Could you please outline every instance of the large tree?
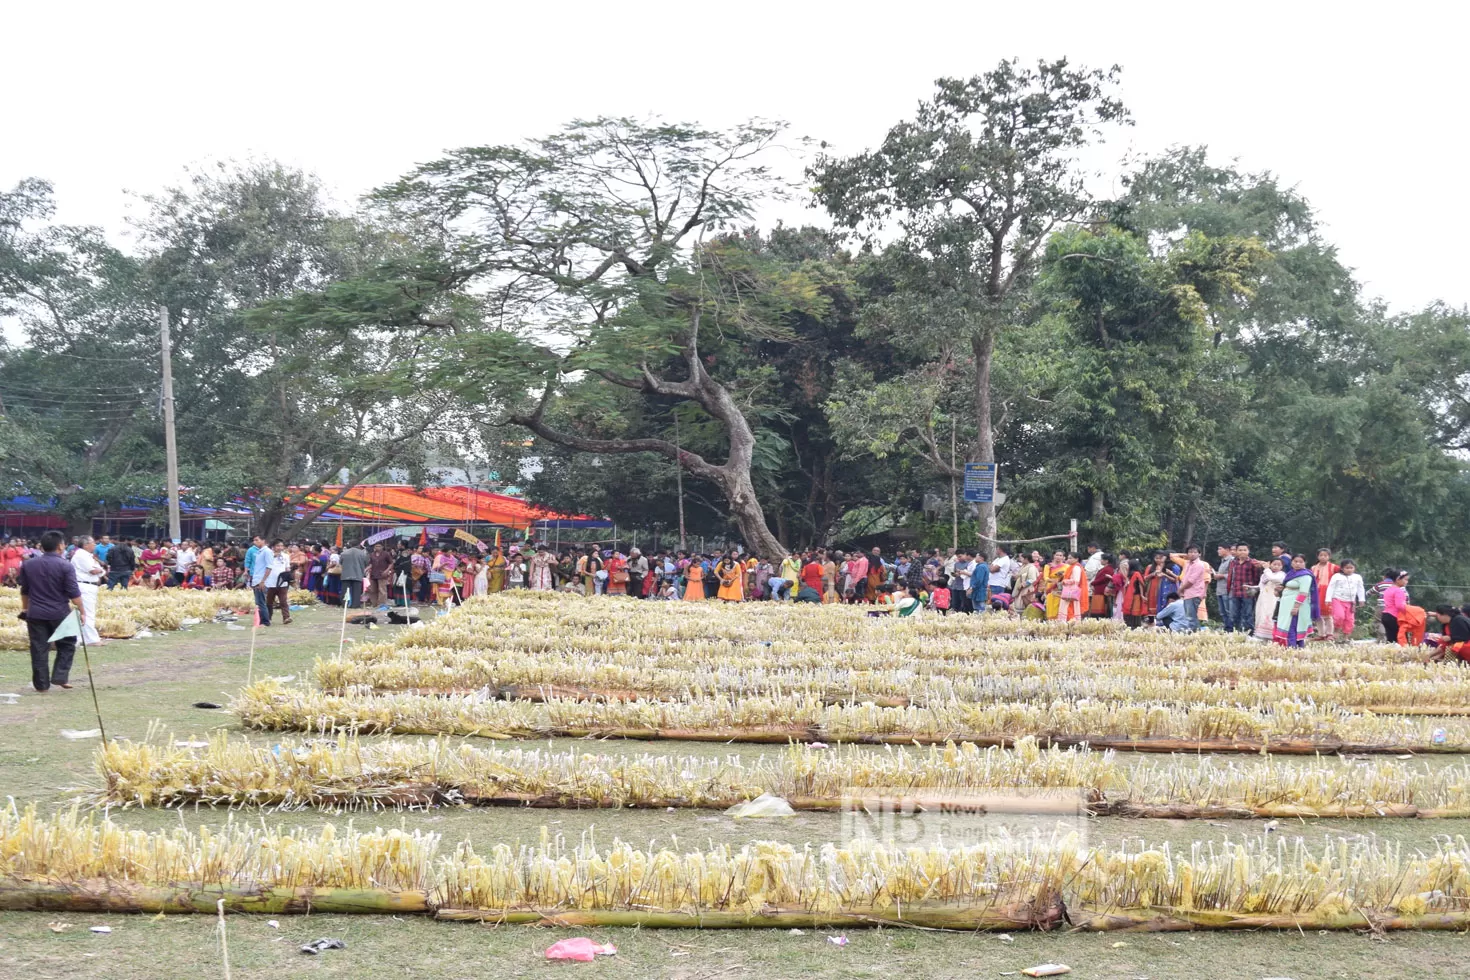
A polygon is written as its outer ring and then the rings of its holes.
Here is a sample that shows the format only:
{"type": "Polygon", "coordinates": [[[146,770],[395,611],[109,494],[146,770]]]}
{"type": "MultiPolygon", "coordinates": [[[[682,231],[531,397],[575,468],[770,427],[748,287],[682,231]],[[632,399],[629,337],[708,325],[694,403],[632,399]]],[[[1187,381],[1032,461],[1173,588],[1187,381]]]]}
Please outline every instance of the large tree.
{"type": "Polygon", "coordinates": [[[1214,420],[1213,454],[1223,465],[1182,479],[1172,492],[1161,493],[1162,522],[1178,544],[1191,528],[1203,538],[1283,539],[1307,551],[1323,545],[1371,563],[1411,563],[1420,571],[1459,566],[1460,558],[1444,545],[1464,523],[1467,478],[1456,455],[1463,447],[1463,382],[1470,374],[1465,312],[1436,306],[1416,314],[1395,316],[1361,297],[1359,287],[1322,233],[1311,205],[1295,190],[1282,187],[1273,175],[1212,163],[1202,148],[1180,148],[1144,162],[1123,180],[1126,193],[1109,207],[1113,222],[1152,242],[1177,242],[1191,235],[1258,238],[1271,253],[1248,302],[1218,304],[1209,313],[1211,344],[1200,406],[1214,420]],[[1218,396],[1243,391],[1245,400],[1218,396]]]}
{"type": "Polygon", "coordinates": [[[158,417],[158,376],[156,318],[140,263],[109,245],[97,229],[54,224],[51,187],[43,181],[28,179],[0,197],[0,314],[16,326],[24,344],[13,348],[0,339],[0,463],[5,475],[5,495],[24,494],[56,499],[56,509],[76,531],[90,528],[91,515],[128,497],[158,495],[161,490],[161,427],[158,417]]]}
{"type": "Polygon", "coordinates": [[[424,436],[454,401],[429,383],[428,367],[441,328],[419,321],[432,306],[412,302],[412,283],[383,281],[383,270],[415,253],[388,230],[333,209],[318,179],[275,163],[253,163],[192,174],[188,182],[149,199],[149,210],[140,223],[153,290],[169,310],[174,334],[174,367],[181,461],[203,484],[231,497],[243,491],[260,534],[299,533],[345,490],[387,467],[412,465],[421,451],[424,436]],[[341,484],[338,493],[293,519],[304,498],[328,484],[341,484]]]}
{"type": "MultiPolygon", "coordinates": [[[[756,430],[751,472],[762,508],[779,542],[792,549],[832,540],[845,514],[857,507],[902,503],[892,491],[897,471],[870,461],[843,457],[824,406],[837,383],[839,367],[848,363],[878,368],[889,363],[891,351],[879,338],[858,337],[858,321],[867,296],[868,263],[839,249],[830,231],[779,227],[764,235],[750,230],[714,239],[725,266],[736,253],[769,278],[801,283],[813,296],[779,310],[779,331],[752,338],[745,330],[710,332],[701,348],[706,363],[732,390],[756,430]]],[[[678,526],[678,489],[673,461],[642,455],[625,456],[568,452],[543,441],[525,451],[543,465],[527,488],[534,500],[561,509],[596,512],[629,526],[678,526]]],[[[725,453],[727,444],[722,426],[694,402],[645,396],[640,392],[607,384],[598,375],[565,383],[548,407],[545,420],[553,429],[606,438],[650,435],[673,440],[686,451],[709,457],[725,453]]],[[[689,528],[719,540],[739,534],[721,498],[704,481],[686,480],[683,487],[689,528]]]]}
{"type": "MultiPolygon", "coordinates": [[[[823,155],[812,169],[818,198],[841,225],[862,230],[873,240],[898,230],[904,248],[932,265],[928,278],[943,284],[956,337],[969,347],[974,434],[970,457],[988,462],[996,459],[991,387],[992,362],[999,332],[1017,320],[1016,307],[1032,277],[1039,254],[1051,231],[1088,216],[1090,200],[1075,156],[1101,135],[1104,124],[1126,122],[1126,109],[1110,92],[1119,72],[1073,68],[1065,59],[1028,68],[1013,59],[970,79],[940,78],[934,98],[920,104],[914,119],[894,125],[878,149],[845,158],[823,155]]],[[[994,505],[981,504],[982,547],[992,548],[996,535],[994,505]]],[[[910,326],[923,330],[922,318],[910,326]]]]}
{"type": "Polygon", "coordinates": [[[751,123],[726,131],[627,119],[601,119],[571,124],[559,133],[523,145],[467,148],[420,167],[378,195],[379,200],[423,225],[440,229],[440,248],[463,274],[465,287],[491,304],[488,330],[466,331],[458,370],[480,374],[496,396],[512,405],[504,420],[557,447],[595,454],[655,453],[716,487],[747,545],[765,554],[786,551],[769,527],[752,474],[759,439],[746,405],[707,354],[715,338],[737,336],[752,340],[783,336],[782,310],[817,298],[797,279],[774,276],[745,250],[699,239],[745,220],[760,197],[780,191],[762,158],[781,133],[780,125],[751,123]],[[675,444],[667,435],[600,435],[556,427],[548,410],[559,393],[590,395],[607,386],[638,393],[645,400],[691,402],[720,429],[725,457],[721,463],[675,444]],[[515,392],[529,389],[535,396],[518,406],[515,392]],[[506,332],[521,342],[509,355],[506,332]]]}
{"type": "Polygon", "coordinates": [[[1210,342],[1213,318],[1251,299],[1269,255],[1257,238],[1211,238],[1197,231],[1153,254],[1142,238],[1121,229],[1102,225],[1056,233],[1046,248],[1036,293],[1043,316],[1036,326],[1047,347],[1031,355],[1050,365],[1050,380],[1043,394],[1051,404],[1045,416],[1047,453],[1022,479],[1031,509],[1050,510],[1053,522],[1080,511],[1088,514],[1089,533],[1110,541],[1142,543],[1160,527],[1160,504],[1180,481],[1196,483],[1225,466],[1217,431],[1227,422],[1218,406],[1245,407],[1244,385],[1221,378],[1220,366],[1229,353],[1216,353],[1210,342]]]}

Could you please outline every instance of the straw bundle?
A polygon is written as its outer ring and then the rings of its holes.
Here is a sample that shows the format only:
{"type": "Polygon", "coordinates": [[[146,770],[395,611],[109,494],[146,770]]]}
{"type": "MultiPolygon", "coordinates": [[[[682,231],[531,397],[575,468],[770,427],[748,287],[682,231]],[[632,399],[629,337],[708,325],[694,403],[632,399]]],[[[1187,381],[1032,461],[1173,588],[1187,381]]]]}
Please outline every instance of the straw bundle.
{"type": "Polygon", "coordinates": [[[1286,699],[1263,709],[1227,706],[1072,703],[941,704],[886,708],[869,703],[831,705],[800,695],[733,698],[721,695],[676,701],[595,702],[552,698],[542,702],[497,701],[475,696],[438,697],[408,694],[338,696],[287,687],[265,680],[244,690],[232,706],[247,727],[280,730],[327,731],[338,729],[409,734],[459,734],[497,738],[600,737],[785,743],[789,741],[931,743],[970,741],[1004,745],[1030,735],[1049,745],[1081,744],[1152,751],[1268,751],[1303,754],[1344,750],[1359,752],[1470,752],[1470,721],[1445,722],[1358,714],[1286,699]]]}
{"type": "Polygon", "coordinates": [[[315,834],[257,830],[229,823],[217,833],[176,830],[148,834],[80,816],[75,809],[46,820],[38,817],[34,805],[19,813],[13,803],[0,811],[0,909],[54,909],[70,911],[214,912],[221,898],[231,910],[281,914],[306,911],[361,912],[425,911],[437,836],[399,831],[358,832],[350,826],[340,835],[330,824],[315,834]]]}
{"type": "Polygon", "coordinates": [[[832,810],[867,799],[865,791],[901,796],[908,805],[954,805],[960,793],[989,794],[1012,789],[1070,790],[1070,800],[1094,813],[1144,817],[1470,817],[1470,764],[1442,767],[1380,759],[1356,764],[1321,759],[1244,765],[1182,755],[1141,765],[1122,764],[1111,751],[1042,749],[1034,739],[1020,739],[1014,749],[953,743],[920,751],[903,750],[814,752],[799,746],[756,760],[648,755],[634,757],[536,750],[479,748],[456,742],[370,742],[319,740],[266,747],[216,733],[202,749],[180,747],[167,740],[109,743],[98,751],[97,764],[104,786],[98,801],[149,806],[198,804],[339,807],[426,806],[447,803],[559,807],[726,808],[766,792],[784,798],[796,809],[832,810]]]}
{"type": "Polygon", "coordinates": [[[180,747],[168,739],[109,743],[98,751],[97,766],[104,785],[99,801],[150,806],[194,803],[305,806],[429,805],[442,802],[573,807],[686,807],[723,809],[769,791],[804,809],[834,809],[852,788],[909,787],[920,791],[980,787],[1086,788],[1099,800],[1103,789],[1122,785],[1123,771],[1110,753],[1040,749],[1034,740],[1025,740],[1014,750],[951,744],[924,752],[814,752],[801,747],[756,760],[646,755],[634,758],[573,752],[482,748],[441,739],[428,742],[317,740],[266,747],[216,733],[203,748],[180,747]]]}
{"type": "Polygon", "coordinates": [[[1388,713],[1456,715],[1470,712],[1470,675],[1452,665],[1395,665],[1381,669],[1379,679],[1340,677],[1328,680],[1258,680],[1240,677],[1245,670],[1204,672],[1186,666],[1122,664],[1103,673],[1084,660],[1043,663],[1007,661],[1004,649],[992,659],[937,664],[894,657],[882,662],[871,648],[857,665],[828,656],[812,666],[796,667],[763,652],[679,657],[621,652],[601,654],[569,644],[557,649],[474,652],[421,648],[403,650],[384,643],[340,660],[318,660],[315,670],[319,685],[334,693],[367,686],[373,690],[464,693],[487,687],[499,697],[539,699],[549,694],[570,698],[652,700],[716,693],[749,696],[794,692],[827,701],[868,700],[890,705],[931,704],[955,701],[978,703],[1067,700],[1160,701],[1266,706],[1287,698],[1388,713]]]}
{"type": "Polygon", "coordinates": [[[291,834],[228,825],[216,833],[125,831],[109,821],[81,820],[73,810],[46,821],[12,806],[0,812],[0,909],[214,912],[217,899],[236,912],[432,912],[440,918],[585,926],[627,925],[701,927],[904,924],[954,929],[1052,929],[1068,921],[1087,929],[1306,928],[1463,928],[1470,919],[1470,845],[1458,838],[1424,854],[1366,841],[1329,840],[1319,851],[1301,842],[1196,844],[1184,858],[1165,848],[1083,849],[1074,838],[1003,838],[962,847],[897,847],[871,842],[799,848],[769,841],[690,852],[642,850],[617,841],[604,850],[586,840],[573,847],[543,831],[538,846],[497,845],[483,856],[467,843],[434,863],[435,836],[396,832],[291,834]]]}
{"type": "MultiPolygon", "coordinates": [[[[98,598],[97,623],[99,633],[105,638],[130,638],[143,629],[155,631],[176,631],[183,627],[184,620],[195,619],[207,621],[224,610],[250,611],[254,604],[253,594],[247,590],[204,591],[177,589],[154,590],[130,589],[105,592],[98,598]]],[[[28,641],[24,624],[15,623],[14,614],[19,611],[19,594],[17,589],[0,589],[0,649],[26,649],[28,641]]],[[[315,596],[303,590],[291,590],[290,603],[301,605],[315,602],[315,596]]]]}

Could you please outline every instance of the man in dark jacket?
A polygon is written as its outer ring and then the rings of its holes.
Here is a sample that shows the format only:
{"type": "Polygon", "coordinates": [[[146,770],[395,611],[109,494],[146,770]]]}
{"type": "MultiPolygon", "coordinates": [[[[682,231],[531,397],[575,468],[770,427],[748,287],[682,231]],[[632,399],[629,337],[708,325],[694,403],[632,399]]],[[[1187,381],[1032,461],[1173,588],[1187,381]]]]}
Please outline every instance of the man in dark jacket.
{"type": "Polygon", "coordinates": [[[60,555],[65,536],[52,529],[41,536],[42,554],[24,561],[19,572],[21,607],[19,618],[27,624],[31,657],[34,689],[39,693],[45,692],[53,685],[70,690],[69,673],[74,656],[82,608],[80,591],[75,568],[60,555]],[[74,607],[77,612],[77,627],[70,635],[56,640],[56,655],[53,667],[50,662],[51,636],[71,614],[74,607]]]}
{"type": "Polygon", "coordinates": [[[120,585],[125,589],[129,588],[130,581],[136,567],[136,554],[130,539],[119,539],[108,551],[105,562],[108,569],[107,586],[109,591],[120,585]]]}
{"type": "Polygon", "coordinates": [[[360,542],[355,542],[341,552],[340,559],[343,597],[347,608],[361,608],[364,582],[368,567],[368,556],[360,542]]]}
{"type": "MultiPolygon", "coordinates": [[[[403,605],[409,605],[411,592],[413,585],[412,573],[413,569],[413,553],[409,544],[405,542],[400,545],[398,553],[393,562],[392,569],[392,583],[393,595],[401,595],[403,605]]],[[[396,599],[389,604],[397,604],[396,599]]]]}

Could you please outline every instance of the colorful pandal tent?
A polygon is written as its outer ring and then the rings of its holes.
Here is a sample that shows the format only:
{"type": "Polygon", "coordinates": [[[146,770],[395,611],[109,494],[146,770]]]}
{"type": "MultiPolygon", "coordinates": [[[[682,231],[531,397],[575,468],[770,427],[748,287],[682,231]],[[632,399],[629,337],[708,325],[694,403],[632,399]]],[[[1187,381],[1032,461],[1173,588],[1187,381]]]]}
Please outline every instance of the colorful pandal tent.
{"type": "MultiPolygon", "coordinates": [[[[386,484],[364,484],[353,488],[319,517],[318,521],[387,524],[439,523],[444,524],[482,523],[523,530],[533,527],[592,528],[611,526],[611,522],[586,515],[566,515],[533,505],[519,498],[466,486],[438,486],[419,489],[408,485],[386,484]]],[[[329,485],[295,502],[299,513],[329,501],[342,488],[329,485]]]]}

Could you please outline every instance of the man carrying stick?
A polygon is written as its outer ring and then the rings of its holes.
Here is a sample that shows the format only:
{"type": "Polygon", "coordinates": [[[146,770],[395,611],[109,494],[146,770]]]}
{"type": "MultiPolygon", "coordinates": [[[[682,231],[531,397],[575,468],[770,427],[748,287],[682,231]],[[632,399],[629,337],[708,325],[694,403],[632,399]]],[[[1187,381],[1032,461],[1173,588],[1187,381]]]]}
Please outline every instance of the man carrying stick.
{"type": "Polygon", "coordinates": [[[34,689],[39,693],[45,692],[53,685],[70,690],[69,675],[76,648],[76,633],[57,639],[54,666],[50,663],[50,639],[75,607],[79,615],[83,608],[75,568],[59,553],[65,538],[59,531],[51,530],[41,536],[42,555],[23,562],[19,572],[21,607],[19,618],[27,623],[31,656],[34,689]]]}

